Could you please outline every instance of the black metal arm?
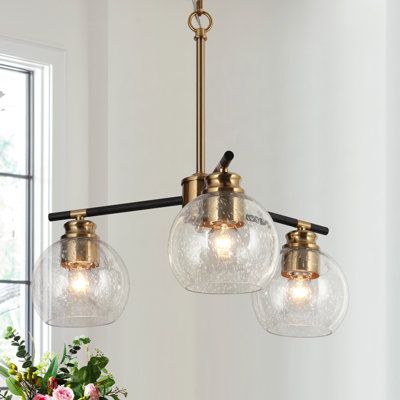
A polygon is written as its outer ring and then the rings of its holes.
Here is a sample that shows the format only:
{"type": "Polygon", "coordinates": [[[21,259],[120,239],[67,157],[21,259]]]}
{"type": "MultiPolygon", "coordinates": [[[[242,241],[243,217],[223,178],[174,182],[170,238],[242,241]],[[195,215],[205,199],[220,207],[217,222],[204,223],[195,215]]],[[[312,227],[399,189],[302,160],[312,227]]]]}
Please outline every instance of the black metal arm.
{"type": "MultiPolygon", "coordinates": [[[[113,214],[160,208],[182,205],[183,201],[181,195],[176,197],[164,198],[128,203],[90,208],[85,209],[85,216],[90,217],[113,214]]],[[[269,211],[269,213],[274,222],[288,226],[297,227],[300,221],[297,219],[278,214],[269,211]]],[[[50,221],[66,220],[72,218],[71,211],[63,211],[61,212],[50,213],[48,217],[50,221]]],[[[329,231],[327,227],[311,223],[310,231],[324,235],[328,235],[329,231]]]]}
{"type": "MultiPolygon", "coordinates": [[[[83,217],[89,217],[113,214],[168,207],[183,205],[183,199],[181,195],[176,197],[173,197],[157,199],[113,205],[89,208],[80,210],[66,211],[51,213],[48,215],[49,221],[67,220],[78,216],[83,217]]],[[[304,224],[312,231],[326,236],[329,232],[329,228],[319,225],[303,221],[293,218],[271,212],[269,213],[273,221],[277,223],[297,228],[300,225],[304,226],[304,224]]],[[[231,151],[226,151],[214,171],[216,172],[229,166],[234,157],[234,153],[231,151]]]]}
{"type": "MultiPolygon", "coordinates": [[[[121,213],[160,208],[182,205],[183,201],[181,196],[167,198],[155,199],[143,201],[127,203],[89,208],[85,209],[85,216],[89,217],[121,213]]],[[[50,221],[55,221],[62,220],[71,219],[71,211],[61,211],[63,212],[50,213],[48,217],[50,221]]]]}

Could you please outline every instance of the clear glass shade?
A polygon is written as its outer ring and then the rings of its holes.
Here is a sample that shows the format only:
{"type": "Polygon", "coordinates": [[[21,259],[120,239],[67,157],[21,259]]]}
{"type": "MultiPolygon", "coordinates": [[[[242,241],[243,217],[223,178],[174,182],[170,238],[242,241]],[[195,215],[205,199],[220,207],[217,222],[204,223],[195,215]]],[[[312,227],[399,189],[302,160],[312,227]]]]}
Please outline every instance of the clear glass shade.
{"type": "Polygon", "coordinates": [[[77,237],[79,238],[65,238],[55,243],[44,252],[35,265],[33,283],[34,306],[42,320],[49,325],[71,327],[79,327],[105,325],[114,322],[122,313],[129,297],[129,278],[127,270],[122,260],[113,248],[98,239],[77,237]],[[72,248],[75,252],[75,257],[79,256],[77,249],[89,249],[91,258],[95,254],[96,262],[78,261],[69,264],[65,261],[72,248]]]}
{"type": "Polygon", "coordinates": [[[272,277],[276,268],[278,253],[278,238],[273,222],[267,211],[254,201],[243,194],[228,192],[203,194],[186,205],[180,212],[176,218],[171,229],[169,241],[169,257],[171,266],[176,278],[183,287],[191,291],[204,293],[229,294],[254,292],[261,289],[272,277]]]}
{"type": "MultiPolygon", "coordinates": [[[[283,336],[298,337],[316,337],[329,335],[338,328],[345,316],[348,305],[348,291],[345,279],[340,269],[334,260],[318,250],[302,249],[304,250],[295,250],[302,259],[319,257],[319,277],[313,280],[308,274],[299,274],[289,278],[282,276],[280,269],[277,270],[273,278],[264,289],[253,295],[253,306],[258,320],[264,329],[271,333],[283,336]],[[304,254],[308,252],[318,252],[318,254],[304,254]]],[[[282,250],[285,252],[294,250],[282,250]]]]}

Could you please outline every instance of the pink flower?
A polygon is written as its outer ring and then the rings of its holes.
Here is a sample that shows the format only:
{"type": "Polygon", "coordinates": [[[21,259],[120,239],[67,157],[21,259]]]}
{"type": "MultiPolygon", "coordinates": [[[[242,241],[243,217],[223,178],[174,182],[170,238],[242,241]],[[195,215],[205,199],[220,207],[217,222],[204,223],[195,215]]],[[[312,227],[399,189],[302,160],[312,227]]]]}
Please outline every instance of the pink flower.
{"type": "Polygon", "coordinates": [[[98,388],[93,384],[92,383],[87,385],[86,386],[84,392],[85,397],[89,397],[90,399],[91,400],[98,400],[100,396],[100,392],[98,388]]]}
{"type": "Polygon", "coordinates": [[[48,395],[45,395],[38,393],[33,397],[33,400],[52,400],[52,397],[48,395]]]}
{"type": "Polygon", "coordinates": [[[58,400],[73,400],[74,398],[74,394],[71,388],[66,387],[62,385],[60,386],[59,386],[53,390],[53,399],[58,400]]]}
{"type": "Polygon", "coordinates": [[[47,400],[51,399],[51,397],[47,395],[42,395],[44,394],[37,393],[33,398],[33,400],[47,400]]]}

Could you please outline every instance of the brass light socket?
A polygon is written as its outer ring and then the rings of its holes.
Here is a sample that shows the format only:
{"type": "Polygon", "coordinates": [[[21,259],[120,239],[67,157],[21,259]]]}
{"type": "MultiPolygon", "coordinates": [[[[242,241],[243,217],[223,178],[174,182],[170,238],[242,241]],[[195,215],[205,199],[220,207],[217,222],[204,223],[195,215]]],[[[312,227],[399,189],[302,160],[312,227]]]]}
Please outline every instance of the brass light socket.
{"type": "Polygon", "coordinates": [[[241,177],[237,174],[224,171],[215,172],[207,176],[206,181],[206,187],[203,191],[203,193],[211,194],[206,200],[204,212],[205,217],[203,221],[204,227],[210,227],[217,229],[222,226],[239,228],[245,224],[245,210],[244,199],[239,196],[234,196],[224,195],[224,193],[244,193],[244,191],[240,186],[241,177]]]}
{"type": "Polygon", "coordinates": [[[206,186],[203,191],[203,193],[229,192],[244,193],[244,190],[240,187],[241,176],[235,173],[232,173],[225,170],[221,170],[223,171],[214,172],[206,177],[206,186]]]}
{"type": "Polygon", "coordinates": [[[320,258],[319,251],[319,247],[316,243],[317,235],[313,232],[303,229],[299,229],[289,232],[286,236],[287,242],[282,249],[282,256],[281,275],[287,278],[293,278],[297,276],[307,276],[312,279],[315,279],[319,277],[320,258]]]}
{"type": "Polygon", "coordinates": [[[183,179],[181,183],[182,187],[183,206],[184,206],[202,194],[203,191],[206,186],[206,174],[197,173],[183,179]]]}
{"type": "Polygon", "coordinates": [[[61,255],[61,264],[64,268],[71,269],[91,269],[99,266],[99,253],[98,236],[95,231],[96,227],[95,223],[91,221],[82,219],[78,219],[76,220],[71,220],[64,224],[65,234],[60,238],[69,240],[62,240],[61,255]],[[85,240],[78,240],[80,239],[87,239],[85,240]]]}

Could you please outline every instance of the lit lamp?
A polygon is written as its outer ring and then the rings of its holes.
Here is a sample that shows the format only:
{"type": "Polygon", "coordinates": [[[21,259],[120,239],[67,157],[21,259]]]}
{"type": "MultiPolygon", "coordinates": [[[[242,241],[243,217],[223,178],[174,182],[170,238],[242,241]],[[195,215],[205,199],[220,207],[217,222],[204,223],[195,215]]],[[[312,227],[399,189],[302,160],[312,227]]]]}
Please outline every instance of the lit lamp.
{"type": "Polygon", "coordinates": [[[259,322],[269,332],[278,335],[296,337],[315,337],[328,335],[336,330],[344,318],[348,304],[348,292],[345,278],[334,260],[320,251],[316,243],[317,235],[304,227],[300,226],[297,230],[287,233],[287,243],[282,247],[281,267],[265,288],[253,296],[253,306],[259,322]]]}
{"type": "Polygon", "coordinates": [[[307,337],[327,335],[337,328],[344,316],[347,306],[347,287],[343,276],[334,261],[319,251],[315,232],[326,235],[330,232],[327,227],[311,223],[305,223],[295,218],[267,211],[255,201],[246,196],[240,184],[241,176],[227,170],[234,156],[231,151],[226,152],[212,174],[207,174],[205,166],[205,47],[207,36],[213,25],[212,16],[203,9],[203,0],[195,0],[195,9],[188,18],[188,25],[193,32],[196,45],[196,172],[182,180],[182,195],[178,196],[59,212],[49,214],[49,221],[72,220],[65,224],[66,234],[42,255],[36,265],[33,282],[34,304],[42,320],[50,325],[78,327],[110,324],[123,312],[128,297],[129,283],[127,271],[120,257],[110,246],[100,241],[95,232],[95,224],[83,218],[184,205],[172,225],[169,240],[169,258],[172,270],[179,283],[188,290],[201,293],[232,294],[259,292],[253,296],[255,310],[261,324],[270,332],[282,335],[307,337]],[[299,228],[287,235],[287,244],[283,247],[281,268],[277,271],[278,239],[273,222],[299,228]]]}
{"type": "Polygon", "coordinates": [[[181,285],[188,290],[196,292],[218,294],[233,294],[254,292],[260,290],[275,273],[278,251],[278,237],[272,220],[269,214],[264,208],[244,194],[244,190],[240,186],[240,176],[227,170],[234,153],[227,151],[214,172],[205,178],[205,187],[201,195],[190,201],[180,212],[176,218],[171,229],[169,241],[169,257],[171,266],[175,276],[181,285]]]}
{"type": "Polygon", "coordinates": [[[50,325],[67,327],[79,327],[105,325],[113,322],[122,314],[129,295],[129,277],[125,266],[119,255],[107,244],[99,240],[95,230],[96,224],[79,216],[76,220],[69,221],[64,225],[65,233],[60,240],[48,248],[41,256],[35,266],[33,281],[33,292],[35,308],[43,321],[50,325]]]}

